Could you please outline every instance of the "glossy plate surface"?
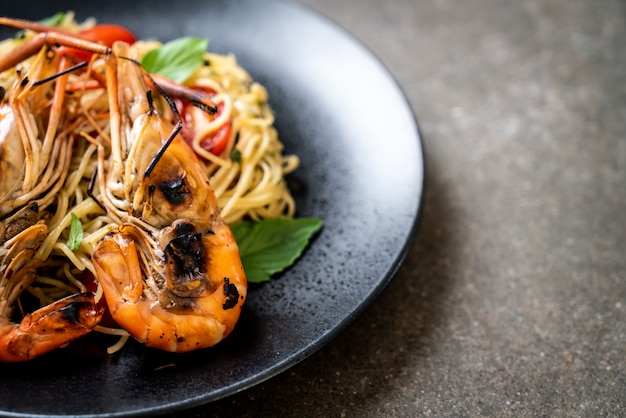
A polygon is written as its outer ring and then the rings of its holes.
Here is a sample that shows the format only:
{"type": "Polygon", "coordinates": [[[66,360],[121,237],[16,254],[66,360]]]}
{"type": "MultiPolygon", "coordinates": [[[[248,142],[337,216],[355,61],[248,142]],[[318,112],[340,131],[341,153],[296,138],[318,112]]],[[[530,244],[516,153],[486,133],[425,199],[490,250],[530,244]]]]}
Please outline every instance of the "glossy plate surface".
{"type": "MultiPolygon", "coordinates": [[[[130,27],[140,38],[157,38],[164,41],[186,35],[208,37],[211,52],[234,53],[243,67],[268,90],[279,134],[288,152],[301,156],[301,166],[289,179],[298,203],[298,215],[324,219],[325,227],[296,265],[272,282],[251,288],[241,320],[231,337],[213,349],[182,355],[173,355],[150,350],[133,343],[117,355],[107,356],[92,338],[25,365],[0,364],[0,414],[15,416],[44,415],[89,415],[106,416],[147,415],[182,409],[224,397],[270,378],[309,356],[342,331],[372,302],[395,273],[408,248],[416,228],[423,194],[423,155],[416,121],[400,89],[380,62],[353,37],[323,17],[299,5],[251,0],[225,1],[112,1],[91,3],[83,0],[33,0],[2,3],[0,15],[40,20],[59,11],[74,10],[79,21],[94,15],[100,22],[114,22],[130,27]]],[[[2,31],[3,37],[13,35],[13,31],[2,31]]]]}

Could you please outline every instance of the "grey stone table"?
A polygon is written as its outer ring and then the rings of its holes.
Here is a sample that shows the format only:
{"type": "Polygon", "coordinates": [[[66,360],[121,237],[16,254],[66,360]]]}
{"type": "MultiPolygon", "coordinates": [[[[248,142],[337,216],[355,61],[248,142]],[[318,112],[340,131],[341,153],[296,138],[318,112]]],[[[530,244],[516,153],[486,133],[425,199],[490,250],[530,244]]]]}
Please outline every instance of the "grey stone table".
{"type": "Polygon", "coordinates": [[[626,416],[626,105],[626,3],[619,0],[463,0],[366,0],[306,0],[302,1],[348,29],[379,57],[404,89],[421,125],[427,160],[427,190],[421,226],[405,262],[379,299],[348,329],[319,352],[275,378],[234,396],[176,415],[202,417],[357,417],[400,416],[626,416]]]}

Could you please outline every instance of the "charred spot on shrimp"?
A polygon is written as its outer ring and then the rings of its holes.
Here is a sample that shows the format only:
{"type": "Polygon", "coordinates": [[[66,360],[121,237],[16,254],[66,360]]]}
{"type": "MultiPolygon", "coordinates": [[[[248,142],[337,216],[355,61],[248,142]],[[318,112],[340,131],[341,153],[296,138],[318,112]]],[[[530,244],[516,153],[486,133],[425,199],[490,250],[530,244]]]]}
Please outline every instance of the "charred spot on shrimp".
{"type": "Polygon", "coordinates": [[[222,307],[225,310],[231,309],[237,306],[239,298],[239,293],[237,288],[235,284],[232,284],[228,278],[224,278],[224,284],[223,288],[226,299],[222,307]]]}
{"type": "Polygon", "coordinates": [[[206,267],[205,263],[206,255],[206,250],[202,241],[202,233],[196,233],[194,225],[184,222],[177,224],[174,230],[174,237],[167,245],[164,252],[167,269],[169,274],[167,274],[168,279],[172,293],[180,297],[196,297],[204,295],[209,291],[210,284],[205,275],[206,267]]]}
{"type": "MultiPolygon", "coordinates": [[[[59,310],[60,315],[63,320],[68,323],[75,324],[81,324],[80,317],[80,313],[82,309],[87,305],[82,302],[76,302],[68,305],[59,310]]],[[[61,331],[62,333],[65,329],[64,327],[56,328],[56,331],[61,331]]]]}
{"type": "Polygon", "coordinates": [[[186,200],[190,193],[185,184],[184,177],[180,176],[172,180],[164,180],[155,184],[155,185],[161,192],[165,198],[168,202],[174,205],[178,205],[183,204],[186,200]]]}

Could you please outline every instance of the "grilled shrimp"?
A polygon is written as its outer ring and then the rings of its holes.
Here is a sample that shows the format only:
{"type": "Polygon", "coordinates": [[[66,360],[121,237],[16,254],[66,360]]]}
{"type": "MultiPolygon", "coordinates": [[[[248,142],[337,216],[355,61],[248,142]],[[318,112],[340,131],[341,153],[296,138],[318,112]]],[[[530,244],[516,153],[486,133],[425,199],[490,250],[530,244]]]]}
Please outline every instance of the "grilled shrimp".
{"type": "Polygon", "coordinates": [[[24,289],[32,283],[35,278],[35,270],[42,262],[33,256],[49,231],[44,223],[38,223],[25,229],[4,243],[0,248],[0,269],[2,273],[0,280],[0,361],[10,362],[27,361],[60,347],[90,332],[100,320],[104,311],[103,307],[96,304],[93,293],[87,292],[74,295],[56,301],[24,316],[19,324],[12,322],[11,317],[15,303],[24,289]]]}
{"type": "Polygon", "coordinates": [[[37,81],[49,77],[56,66],[50,63],[46,51],[42,50],[24,76],[16,80],[13,87],[8,91],[8,99],[5,97],[0,104],[0,151],[0,216],[4,217],[16,209],[35,202],[41,207],[47,206],[53,199],[62,182],[62,177],[66,174],[71,151],[71,142],[57,137],[57,130],[59,123],[63,94],[58,94],[52,102],[46,97],[54,94],[52,82],[37,84],[37,81]]]}
{"type": "Polygon", "coordinates": [[[48,232],[48,228],[42,220],[16,233],[5,231],[5,237],[10,236],[0,247],[0,361],[12,362],[26,361],[46,353],[78,338],[90,332],[102,317],[103,307],[96,305],[93,293],[81,293],[54,302],[30,314],[25,315],[19,324],[11,321],[13,308],[22,291],[32,283],[36,276],[36,269],[43,262],[34,256],[48,232]]]}
{"type": "Polygon", "coordinates": [[[102,306],[95,303],[93,292],[84,292],[63,298],[41,308],[32,313],[25,316],[19,324],[13,323],[3,314],[0,319],[0,361],[7,362],[16,362],[27,361],[47,353],[88,333],[100,322],[104,310],[102,306]]]}
{"type": "MultiPolygon", "coordinates": [[[[56,33],[41,33],[24,42],[0,58],[0,73],[7,70],[14,71],[16,76],[13,86],[0,88],[0,161],[0,217],[4,217],[19,208],[36,202],[42,208],[51,203],[61,186],[68,167],[71,153],[71,142],[60,127],[63,122],[65,91],[68,75],[62,73],[70,68],[70,63],[65,55],[57,53],[53,46],[61,43],[104,54],[108,52],[107,47],[56,33]],[[14,67],[35,54],[26,72],[18,71],[14,67]]],[[[5,18],[0,18],[0,24],[22,23],[5,18]]]]}
{"type": "Polygon", "coordinates": [[[96,248],[92,259],[109,309],[116,322],[136,339],[148,346],[174,352],[182,352],[214,346],[232,331],[239,316],[247,293],[247,284],[234,235],[220,217],[216,199],[206,174],[194,153],[179,135],[169,135],[175,131],[171,123],[159,114],[149,98],[143,72],[137,63],[123,58],[129,55],[128,44],[116,43],[106,63],[106,73],[110,112],[111,146],[110,162],[106,176],[100,178],[102,203],[112,217],[121,219],[118,231],[104,238],[96,248]]]}
{"type": "MultiPolygon", "coordinates": [[[[100,320],[104,309],[97,306],[92,293],[82,293],[59,300],[23,317],[20,323],[13,322],[13,310],[19,296],[36,279],[36,269],[44,262],[35,256],[47,234],[46,209],[53,201],[66,176],[72,149],[72,142],[63,132],[63,117],[67,62],[54,51],[53,44],[66,38],[42,34],[22,43],[0,59],[0,72],[13,71],[16,78],[12,86],[0,88],[0,188],[0,361],[26,361],[59,347],[89,332],[100,320]],[[19,72],[14,67],[19,64],[23,67],[19,72]],[[27,64],[21,62],[32,57],[27,64]]],[[[107,52],[98,45],[93,45],[94,49],[107,52]]],[[[77,44],[70,40],[71,45],[77,44]]]]}

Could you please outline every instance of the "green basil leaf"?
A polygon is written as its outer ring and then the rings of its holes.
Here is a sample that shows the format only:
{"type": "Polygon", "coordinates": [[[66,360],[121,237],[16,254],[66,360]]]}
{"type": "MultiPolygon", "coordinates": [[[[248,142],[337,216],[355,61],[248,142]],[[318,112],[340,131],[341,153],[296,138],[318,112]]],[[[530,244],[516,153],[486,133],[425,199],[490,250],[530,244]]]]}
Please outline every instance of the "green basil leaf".
{"type": "Polygon", "coordinates": [[[56,26],[60,24],[63,20],[65,17],[65,13],[61,12],[59,12],[54,15],[43,19],[38,22],[49,26],[56,26]]]}
{"type": "Polygon", "coordinates": [[[240,151],[236,148],[233,148],[230,155],[230,158],[232,162],[241,163],[242,159],[242,155],[240,151]]]}
{"type": "Polygon", "coordinates": [[[71,215],[71,220],[69,232],[69,236],[66,244],[70,250],[75,251],[80,247],[83,237],[83,231],[82,224],[79,218],[72,212],[71,215]]]}
{"type": "Polygon", "coordinates": [[[235,225],[232,229],[239,248],[242,261],[248,281],[252,283],[268,281],[272,275],[281,271],[293,264],[307,246],[312,235],[322,227],[322,221],[314,218],[301,218],[289,219],[279,218],[277,219],[267,219],[257,222],[243,222],[235,225]]]}
{"type": "Polygon", "coordinates": [[[157,74],[167,77],[176,82],[181,83],[191,76],[196,69],[203,63],[204,57],[208,44],[208,40],[194,37],[184,37],[165,43],[161,47],[148,51],[141,60],[142,65],[148,73],[157,74]]]}

